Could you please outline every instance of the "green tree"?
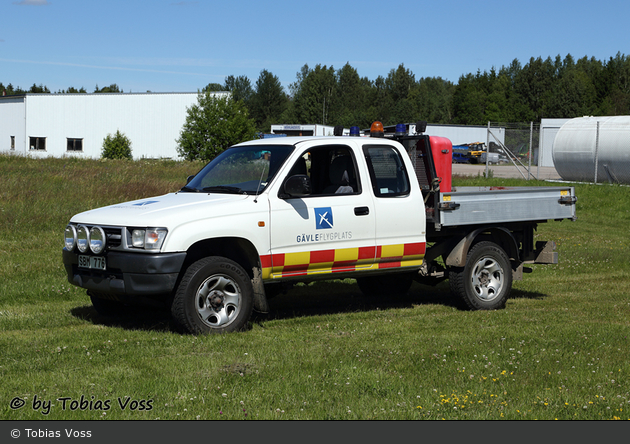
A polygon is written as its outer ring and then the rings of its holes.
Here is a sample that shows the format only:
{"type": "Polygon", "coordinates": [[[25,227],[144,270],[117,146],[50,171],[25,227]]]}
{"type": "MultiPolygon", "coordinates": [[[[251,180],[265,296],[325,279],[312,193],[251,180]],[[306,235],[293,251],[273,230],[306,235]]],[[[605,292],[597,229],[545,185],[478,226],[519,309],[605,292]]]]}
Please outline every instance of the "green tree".
{"type": "Polygon", "coordinates": [[[133,159],[130,140],[123,132],[122,134],[118,129],[114,135],[109,134],[103,139],[102,158],[109,159],[126,159],[131,160],[133,159]]]}
{"type": "Polygon", "coordinates": [[[87,91],[82,87],[79,89],[77,89],[73,87],[70,87],[66,90],[61,90],[57,92],[61,94],[67,94],[86,93],[87,91]]]}
{"type": "Polygon", "coordinates": [[[552,87],[559,71],[565,70],[567,66],[559,66],[548,57],[544,62],[541,57],[535,59],[532,57],[515,78],[515,91],[522,99],[527,106],[528,112],[526,116],[523,116],[523,120],[530,121],[539,121],[544,117],[544,106],[546,101],[548,101],[552,92],[552,87]]]}
{"type": "Polygon", "coordinates": [[[476,75],[470,74],[461,76],[453,94],[453,98],[454,122],[461,124],[483,124],[485,120],[486,102],[486,93],[481,86],[481,74],[479,71],[476,75]]]}
{"type": "Polygon", "coordinates": [[[385,80],[387,91],[394,103],[407,98],[412,89],[416,87],[415,76],[410,70],[404,67],[404,64],[400,64],[396,70],[392,69],[385,80]]]}
{"type": "Polygon", "coordinates": [[[361,78],[356,70],[348,63],[336,72],[336,89],[335,96],[339,106],[334,124],[346,127],[357,125],[361,127],[368,127],[371,123],[367,114],[367,100],[371,84],[367,78],[361,78]]]}
{"type": "Polygon", "coordinates": [[[277,122],[280,117],[287,107],[288,103],[288,99],[278,77],[266,70],[262,70],[254,88],[254,92],[251,98],[249,107],[257,127],[261,131],[269,131],[272,124],[277,122]]]}
{"type": "Polygon", "coordinates": [[[210,83],[204,87],[202,91],[203,92],[221,92],[226,90],[224,86],[218,83],[210,83]]]}
{"type": "Polygon", "coordinates": [[[240,76],[236,77],[232,75],[226,77],[224,85],[224,91],[229,91],[231,95],[234,100],[242,100],[246,106],[249,106],[249,102],[253,94],[253,89],[250,80],[245,76],[240,76]]]}
{"type": "Polygon", "coordinates": [[[325,125],[332,124],[336,121],[337,105],[338,104],[335,93],[336,89],[336,78],[334,68],[320,65],[318,63],[314,69],[310,70],[306,64],[298,76],[299,85],[294,85],[291,89],[294,94],[294,100],[298,123],[320,123],[325,125]]]}
{"type": "Polygon", "coordinates": [[[50,90],[45,86],[43,84],[37,85],[34,83],[31,87],[28,92],[31,93],[50,93],[50,90]]]}
{"type": "Polygon", "coordinates": [[[446,124],[452,122],[453,116],[452,105],[454,85],[450,82],[439,77],[431,77],[418,79],[418,86],[410,92],[409,98],[415,102],[417,114],[413,120],[424,120],[428,122],[446,124]]]}
{"type": "Polygon", "coordinates": [[[390,119],[391,111],[393,104],[392,98],[388,93],[386,85],[386,79],[382,76],[378,76],[370,89],[368,101],[369,105],[368,112],[371,121],[377,120],[384,124],[388,124],[390,119]]]}
{"type": "Polygon", "coordinates": [[[99,90],[98,83],[95,88],[94,93],[122,93],[123,91],[121,90],[117,84],[112,84],[109,86],[104,87],[100,89],[99,90]]]}
{"type": "Polygon", "coordinates": [[[615,57],[611,57],[603,68],[597,84],[598,92],[602,98],[600,101],[600,110],[597,114],[604,115],[625,115],[630,114],[630,57],[618,53],[615,57]]]}
{"type": "Polygon", "coordinates": [[[233,100],[230,96],[222,96],[216,95],[211,92],[200,93],[198,97],[198,102],[187,109],[187,117],[179,137],[176,141],[178,145],[177,150],[180,156],[188,160],[200,160],[209,161],[230,146],[248,140],[252,140],[255,136],[256,130],[254,122],[250,117],[242,101],[233,100]]]}

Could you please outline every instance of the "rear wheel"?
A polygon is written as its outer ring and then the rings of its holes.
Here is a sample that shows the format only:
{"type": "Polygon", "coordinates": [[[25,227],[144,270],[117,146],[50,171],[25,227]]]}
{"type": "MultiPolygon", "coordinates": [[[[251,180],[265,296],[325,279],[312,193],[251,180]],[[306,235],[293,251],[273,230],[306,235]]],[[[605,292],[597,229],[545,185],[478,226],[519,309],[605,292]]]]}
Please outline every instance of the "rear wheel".
{"type": "Polygon", "coordinates": [[[365,295],[370,297],[387,296],[401,296],[406,294],[410,288],[414,278],[415,272],[408,273],[403,273],[389,274],[363,277],[355,279],[360,289],[365,295]]]}
{"type": "Polygon", "coordinates": [[[223,333],[241,330],[246,326],[251,316],[253,307],[253,290],[250,278],[241,266],[235,262],[223,257],[209,257],[200,260],[191,265],[186,272],[176,292],[171,310],[173,319],[193,334],[218,333],[223,333]]]}
{"type": "Polygon", "coordinates": [[[495,243],[483,241],[478,243],[472,247],[467,256],[466,264],[464,268],[452,267],[449,271],[449,277],[451,292],[462,299],[471,310],[490,310],[504,308],[512,286],[512,271],[510,261],[504,250],[495,243]]]}

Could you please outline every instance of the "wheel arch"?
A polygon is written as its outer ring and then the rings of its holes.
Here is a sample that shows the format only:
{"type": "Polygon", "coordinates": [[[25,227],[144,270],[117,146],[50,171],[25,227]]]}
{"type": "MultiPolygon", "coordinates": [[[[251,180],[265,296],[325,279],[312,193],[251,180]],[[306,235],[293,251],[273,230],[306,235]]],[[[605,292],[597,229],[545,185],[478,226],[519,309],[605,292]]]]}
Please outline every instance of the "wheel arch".
{"type": "Polygon", "coordinates": [[[262,273],[260,257],[255,247],[249,240],[238,237],[223,237],[221,238],[211,238],[198,241],[189,247],[187,251],[186,259],[182,268],[182,275],[190,265],[205,257],[214,256],[218,256],[227,258],[239,264],[246,271],[252,282],[254,293],[254,309],[259,312],[268,313],[268,306],[262,279],[262,273]]]}
{"type": "Polygon", "coordinates": [[[511,232],[507,229],[503,227],[486,227],[479,228],[465,235],[448,254],[445,259],[445,264],[450,267],[464,267],[466,264],[466,258],[471,247],[476,243],[485,240],[493,242],[500,246],[507,254],[512,264],[512,268],[516,269],[520,263],[518,243],[511,232]]]}

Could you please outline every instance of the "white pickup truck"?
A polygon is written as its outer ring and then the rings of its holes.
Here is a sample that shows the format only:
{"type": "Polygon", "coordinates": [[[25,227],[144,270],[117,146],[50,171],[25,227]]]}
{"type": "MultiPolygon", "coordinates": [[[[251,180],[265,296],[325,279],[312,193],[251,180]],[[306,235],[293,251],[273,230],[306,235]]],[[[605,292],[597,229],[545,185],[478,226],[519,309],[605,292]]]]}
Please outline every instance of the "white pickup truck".
{"type": "Polygon", "coordinates": [[[74,215],[65,229],[63,259],[69,282],[86,289],[97,312],[113,315],[129,304],[151,301],[169,304],[174,320],[191,333],[231,332],[246,327],[253,311],[268,312],[267,299],[290,283],[320,279],[355,278],[363,293],[383,296],[406,293],[414,280],[432,284],[448,278],[452,292],[461,297],[471,309],[495,309],[504,307],[514,279],[520,279],[527,263],[558,263],[554,242],[534,242],[534,231],[540,222],[576,218],[574,188],[563,186],[502,188],[451,188],[452,144],[446,139],[422,134],[389,136],[379,131],[376,137],[286,137],[249,141],[229,148],[202,169],[178,192],[99,208],[74,215]]]}

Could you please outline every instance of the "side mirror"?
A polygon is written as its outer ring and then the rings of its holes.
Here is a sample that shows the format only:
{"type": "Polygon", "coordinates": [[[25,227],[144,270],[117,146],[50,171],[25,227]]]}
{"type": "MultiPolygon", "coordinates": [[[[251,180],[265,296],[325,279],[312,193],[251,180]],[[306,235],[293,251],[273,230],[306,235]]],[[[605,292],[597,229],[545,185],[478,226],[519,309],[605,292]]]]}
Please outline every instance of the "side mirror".
{"type": "Polygon", "coordinates": [[[186,184],[190,183],[190,182],[195,176],[196,175],[191,175],[187,177],[186,184]]]}
{"type": "Polygon", "coordinates": [[[303,197],[311,195],[312,191],[311,181],[308,175],[295,175],[290,177],[284,182],[283,189],[283,194],[279,197],[286,198],[299,197],[303,197]]]}

